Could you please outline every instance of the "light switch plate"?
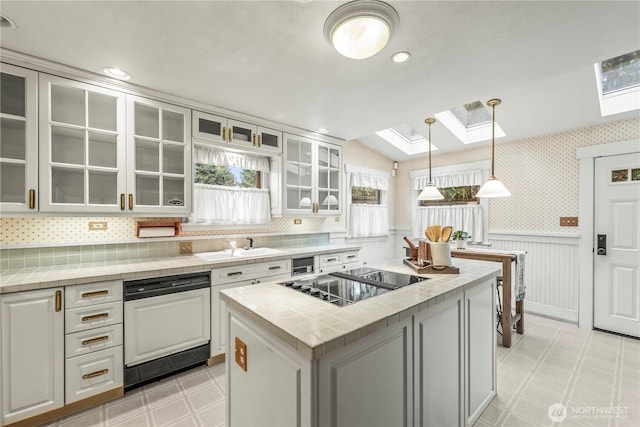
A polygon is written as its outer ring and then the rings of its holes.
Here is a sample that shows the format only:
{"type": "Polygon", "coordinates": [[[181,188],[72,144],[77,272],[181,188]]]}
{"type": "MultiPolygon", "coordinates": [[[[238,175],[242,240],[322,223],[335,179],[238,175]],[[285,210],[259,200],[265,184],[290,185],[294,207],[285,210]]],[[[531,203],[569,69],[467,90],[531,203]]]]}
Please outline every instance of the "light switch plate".
{"type": "Polygon", "coordinates": [[[192,242],[180,242],[180,254],[188,254],[192,253],[192,242]]]}
{"type": "Polygon", "coordinates": [[[98,230],[102,231],[107,230],[107,222],[105,221],[90,221],[89,224],[89,229],[90,231],[94,230],[98,230]]]}
{"type": "Polygon", "coordinates": [[[235,361],[246,373],[247,369],[247,346],[242,340],[235,336],[235,361]]]}

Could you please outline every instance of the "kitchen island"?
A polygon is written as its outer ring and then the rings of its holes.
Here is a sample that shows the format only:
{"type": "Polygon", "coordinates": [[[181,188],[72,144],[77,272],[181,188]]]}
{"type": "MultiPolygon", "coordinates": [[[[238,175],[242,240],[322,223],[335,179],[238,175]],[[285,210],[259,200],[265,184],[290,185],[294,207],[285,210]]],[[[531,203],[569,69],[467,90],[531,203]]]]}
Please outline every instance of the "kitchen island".
{"type": "MultiPolygon", "coordinates": [[[[494,285],[500,268],[471,260],[455,260],[461,274],[426,275],[429,279],[352,304],[340,307],[295,291],[275,282],[221,291],[221,298],[226,302],[228,343],[226,362],[227,382],[227,425],[377,426],[472,425],[496,394],[494,285]]],[[[413,270],[399,262],[377,268],[414,275],[413,270]]]]}

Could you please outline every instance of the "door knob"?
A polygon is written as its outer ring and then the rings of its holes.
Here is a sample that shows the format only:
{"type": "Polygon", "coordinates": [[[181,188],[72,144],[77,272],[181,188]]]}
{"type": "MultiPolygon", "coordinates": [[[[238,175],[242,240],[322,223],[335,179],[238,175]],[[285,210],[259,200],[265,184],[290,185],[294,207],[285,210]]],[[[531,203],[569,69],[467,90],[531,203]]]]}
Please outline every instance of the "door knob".
{"type": "Polygon", "coordinates": [[[606,255],[606,234],[598,234],[597,237],[597,255],[606,255]]]}

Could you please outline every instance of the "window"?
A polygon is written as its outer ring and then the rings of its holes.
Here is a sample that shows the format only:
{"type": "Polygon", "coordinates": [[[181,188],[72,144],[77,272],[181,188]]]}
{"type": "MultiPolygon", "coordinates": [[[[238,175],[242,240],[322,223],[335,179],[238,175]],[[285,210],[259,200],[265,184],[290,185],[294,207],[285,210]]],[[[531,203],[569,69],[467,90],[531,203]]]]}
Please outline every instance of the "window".
{"type": "MultiPolygon", "coordinates": [[[[475,100],[449,110],[435,114],[435,117],[453,133],[462,143],[467,144],[483,141],[491,139],[492,125],[491,127],[492,119],[490,110],[480,100],[475,100]]],[[[496,122],[495,133],[496,138],[504,137],[506,135],[496,122]]]]}
{"type": "MultiPolygon", "coordinates": [[[[401,124],[394,127],[381,130],[376,132],[376,135],[395,146],[397,148],[409,155],[419,154],[427,152],[428,146],[426,138],[419,133],[415,131],[407,124],[401,124]]],[[[438,148],[432,145],[432,151],[438,150],[438,148]]]]}
{"type": "Polygon", "coordinates": [[[640,109],[640,49],[632,52],[594,64],[596,81],[598,92],[600,107],[602,116],[606,116],[640,109]]]}
{"type": "Polygon", "coordinates": [[[415,211],[413,219],[413,236],[424,238],[424,231],[428,225],[451,225],[455,231],[460,230],[465,231],[471,235],[474,242],[485,242],[487,238],[488,216],[488,204],[486,200],[479,200],[474,197],[480,186],[488,177],[490,161],[482,161],[473,163],[454,165],[433,169],[432,180],[434,185],[439,188],[446,200],[440,201],[417,202],[416,198],[428,181],[429,170],[417,170],[410,173],[413,183],[415,205],[415,211]]]}
{"type": "Polygon", "coordinates": [[[194,212],[189,221],[196,223],[228,226],[269,224],[271,220],[270,193],[268,188],[262,184],[268,182],[266,177],[269,172],[269,158],[247,154],[237,153],[219,149],[208,146],[196,144],[194,148],[194,212]]]}
{"type": "Polygon", "coordinates": [[[389,172],[362,168],[346,165],[347,181],[350,191],[347,192],[349,198],[348,203],[349,207],[347,221],[347,236],[352,238],[380,236],[387,236],[389,232],[387,199],[389,172]]]}

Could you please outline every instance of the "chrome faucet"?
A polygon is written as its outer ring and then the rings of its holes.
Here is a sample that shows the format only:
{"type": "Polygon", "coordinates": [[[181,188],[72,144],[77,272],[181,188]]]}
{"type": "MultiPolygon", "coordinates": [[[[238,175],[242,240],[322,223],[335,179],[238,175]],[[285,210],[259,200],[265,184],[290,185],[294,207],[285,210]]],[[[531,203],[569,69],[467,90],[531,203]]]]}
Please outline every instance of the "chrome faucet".
{"type": "Polygon", "coordinates": [[[252,249],[253,247],[253,238],[248,237],[247,240],[249,240],[249,248],[247,249],[252,249]]]}

